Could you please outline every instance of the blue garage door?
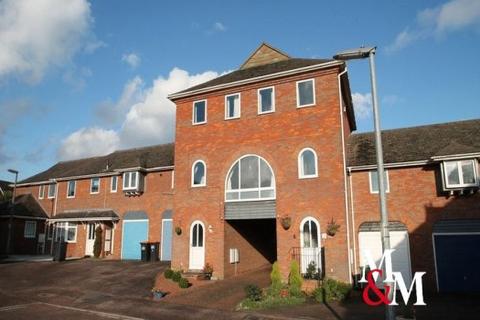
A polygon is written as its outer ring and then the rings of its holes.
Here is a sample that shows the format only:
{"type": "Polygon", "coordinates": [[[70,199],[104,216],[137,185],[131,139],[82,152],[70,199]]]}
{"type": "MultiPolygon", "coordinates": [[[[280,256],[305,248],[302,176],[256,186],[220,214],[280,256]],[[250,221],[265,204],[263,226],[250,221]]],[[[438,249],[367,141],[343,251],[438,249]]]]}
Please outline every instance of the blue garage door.
{"type": "Polygon", "coordinates": [[[480,292],[480,250],[478,249],[480,245],[480,234],[464,234],[448,235],[434,234],[436,263],[438,282],[438,288],[440,292],[480,292]]]}
{"type": "Polygon", "coordinates": [[[148,220],[125,220],[123,224],[122,252],[122,259],[129,260],[140,260],[141,258],[140,242],[148,240],[148,220]]]}

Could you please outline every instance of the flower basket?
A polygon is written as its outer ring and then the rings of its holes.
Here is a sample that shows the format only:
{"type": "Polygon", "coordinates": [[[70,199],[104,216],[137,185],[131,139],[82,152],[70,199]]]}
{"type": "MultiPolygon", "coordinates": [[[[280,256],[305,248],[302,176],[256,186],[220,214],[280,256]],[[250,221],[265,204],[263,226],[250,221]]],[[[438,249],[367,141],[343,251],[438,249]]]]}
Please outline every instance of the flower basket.
{"type": "Polygon", "coordinates": [[[332,219],[327,225],[327,235],[333,237],[338,231],[340,227],[341,226],[337,224],[333,218],[332,219]]]}
{"type": "Polygon", "coordinates": [[[281,219],[281,224],[284,229],[284,230],[288,230],[291,226],[292,221],[291,217],[287,216],[281,219]]]}
{"type": "Polygon", "coordinates": [[[175,226],[175,232],[177,235],[181,235],[182,234],[182,230],[181,227],[177,226],[176,228],[175,226]]]}

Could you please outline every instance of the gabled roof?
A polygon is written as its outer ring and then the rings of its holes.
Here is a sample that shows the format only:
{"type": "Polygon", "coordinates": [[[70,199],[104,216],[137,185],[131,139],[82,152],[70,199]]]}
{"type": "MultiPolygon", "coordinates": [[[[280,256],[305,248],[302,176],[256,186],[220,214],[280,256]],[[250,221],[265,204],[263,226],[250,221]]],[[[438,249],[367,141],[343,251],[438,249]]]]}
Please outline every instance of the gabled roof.
{"type": "MultiPolygon", "coordinates": [[[[16,197],[15,202],[14,215],[17,216],[28,217],[43,218],[47,219],[48,215],[35,198],[30,194],[24,194],[16,197]]],[[[5,215],[9,215],[11,212],[11,201],[0,203],[0,216],[5,215]]]]}
{"type": "Polygon", "coordinates": [[[152,168],[173,166],[174,160],[174,144],[165,144],[139,148],[116,151],[105,156],[88,158],[76,160],[59,162],[45,171],[19,182],[20,184],[27,183],[47,181],[51,179],[55,179],[88,175],[111,173],[122,169],[135,168],[139,167],[146,169],[152,168]]]}
{"type": "MultiPolygon", "coordinates": [[[[453,122],[382,131],[383,154],[385,163],[395,163],[417,161],[427,161],[436,156],[443,156],[463,154],[480,153],[480,119],[453,122]]],[[[347,163],[349,167],[372,165],[376,165],[376,159],[374,137],[373,132],[354,134],[350,135],[347,148],[347,154],[348,158],[347,163]]]]}
{"type": "Polygon", "coordinates": [[[290,56],[278,49],[273,47],[267,43],[263,42],[247,59],[240,67],[239,69],[245,69],[256,66],[287,60],[291,58],[290,56]]]}
{"type": "Polygon", "coordinates": [[[8,190],[11,190],[11,187],[9,186],[11,183],[11,182],[3,180],[0,180],[0,190],[2,190],[4,192],[8,190]]]}

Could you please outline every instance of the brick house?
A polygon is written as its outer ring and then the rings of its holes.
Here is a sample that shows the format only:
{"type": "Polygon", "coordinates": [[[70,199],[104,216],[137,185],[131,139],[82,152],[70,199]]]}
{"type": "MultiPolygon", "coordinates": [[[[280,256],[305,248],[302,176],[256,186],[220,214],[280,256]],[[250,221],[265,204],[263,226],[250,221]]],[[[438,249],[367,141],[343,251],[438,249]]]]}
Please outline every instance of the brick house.
{"type": "Polygon", "coordinates": [[[18,194],[29,194],[35,198],[48,215],[48,224],[43,232],[46,237],[43,253],[53,252],[52,239],[67,241],[67,257],[75,257],[92,256],[96,228],[100,226],[102,230],[102,256],[119,259],[140,259],[140,241],[160,242],[160,259],[170,260],[170,256],[173,172],[173,144],[167,144],[135,149],[117,151],[105,156],[60,162],[45,171],[20,182],[17,190],[18,194]]]}
{"type": "MultiPolygon", "coordinates": [[[[222,279],[278,261],[285,278],[292,260],[298,260],[303,274],[312,265],[323,275],[352,283],[358,276],[365,261],[362,251],[368,248],[377,264],[381,257],[379,223],[378,186],[375,170],[375,147],[372,133],[357,133],[347,71],[344,62],[328,59],[305,59],[293,58],[267,44],[262,44],[237,70],[207,82],[168,96],[176,105],[176,140],[174,144],[119,151],[105,156],[58,163],[46,171],[20,182],[18,193],[32,195],[49,217],[46,229],[45,251],[52,250],[49,239],[65,239],[68,243],[68,257],[91,255],[96,226],[102,226],[103,256],[118,259],[139,259],[139,241],[149,240],[161,242],[161,260],[171,260],[174,269],[199,271],[208,263],[214,267],[214,276],[222,279]]],[[[383,131],[390,234],[393,249],[393,268],[401,273],[408,286],[413,272],[426,270],[425,285],[428,289],[443,291],[477,291],[480,284],[480,218],[479,172],[480,142],[480,119],[383,131]]]]}
{"type": "MultiPolygon", "coordinates": [[[[378,193],[375,170],[375,150],[372,133],[354,134],[355,120],[345,65],[341,61],[293,58],[266,44],[262,44],[239,69],[210,81],[168,96],[176,105],[176,116],[174,226],[184,231],[174,236],[172,267],[182,269],[200,269],[207,263],[213,265],[215,275],[221,278],[255,269],[261,265],[278,261],[285,278],[292,258],[300,262],[302,273],[312,263],[319,267],[322,275],[350,282],[359,275],[364,264],[363,250],[368,248],[378,264],[381,257],[378,193]]],[[[401,272],[408,286],[414,271],[426,271],[425,287],[442,291],[477,291],[480,283],[480,257],[476,248],[480,242],[478,159],[480,155],[480,120],[461,122],[385,131],[383,136],[388,186],[388,198],[394,269],[401,272]]]]}

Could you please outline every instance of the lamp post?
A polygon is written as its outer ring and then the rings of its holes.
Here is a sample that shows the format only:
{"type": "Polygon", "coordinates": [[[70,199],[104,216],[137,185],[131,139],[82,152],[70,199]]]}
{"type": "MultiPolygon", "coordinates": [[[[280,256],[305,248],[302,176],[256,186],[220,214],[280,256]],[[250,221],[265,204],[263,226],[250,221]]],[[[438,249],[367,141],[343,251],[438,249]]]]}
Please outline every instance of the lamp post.
{"type": "Polygon", "coordinates": [[[16,188],[17,183],[18,179],[18,171],[13,169],[8,169],[8,172],[15,174],[14,187],[11,202],[10,217],[9,215],[8,230],[6,248],[6,253],[8,256],[11,252],[11,246],[12,230],[13,220],[15,209],[16,188]]]}
{"type": "MultiPolygon", "coordinates": [[[[390,249],[390,237],[388,227],[388,216],[386,198],[386,193],[384,181],[385,179],[382,142],[381,138],[380,121],[376,82],[375,58],[376,47],[361,47],[356,49],[346,50],[338,53],[332,58],[339,60],[348,61],[348,60],[369,58],[371,84],[373,113],[374,121],[374,129],[376,152],[379,199],[381,218],[381,223],[380,227],[381,233],[382,247],[383,251],[390,249]]],[[[395,315],[393,306],[386,305],[386,320],[395,320],[395,315]]],[[[393,290],[390,290],[388,296],[388,300],[392,302],[393,290]]]]}

